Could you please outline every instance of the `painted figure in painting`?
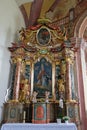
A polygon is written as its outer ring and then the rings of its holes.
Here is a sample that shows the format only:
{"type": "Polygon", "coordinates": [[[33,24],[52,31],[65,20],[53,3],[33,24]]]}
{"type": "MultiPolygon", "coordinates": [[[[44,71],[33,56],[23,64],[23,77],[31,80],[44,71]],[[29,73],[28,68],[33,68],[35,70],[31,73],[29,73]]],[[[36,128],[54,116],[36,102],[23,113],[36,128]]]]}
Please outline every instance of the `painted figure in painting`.
{"type": "Polygon", "coordinates": [[[33,70],[35,70],[34,77],[34,91],[37,91],[39,94],[39,96],[43,96],[44,95],[45,97],[45,91],[50,91],[51,95],[52,93],[52,77],[51,79],[52,75],[52,67],[50,63],[45,60],[47,59],[43,58],[39,61],[41,62],[37,62],[35,65],[35,69],[33,70]]]}
{"type": "Polygon", "coordinates": [[[38,75],[37,80],[38,78],[37,84],[42,86],[45,87],[47,86],[47,76],[45,71],[44,68],[43,64],[41,64],[41,69],[38,75]]]}

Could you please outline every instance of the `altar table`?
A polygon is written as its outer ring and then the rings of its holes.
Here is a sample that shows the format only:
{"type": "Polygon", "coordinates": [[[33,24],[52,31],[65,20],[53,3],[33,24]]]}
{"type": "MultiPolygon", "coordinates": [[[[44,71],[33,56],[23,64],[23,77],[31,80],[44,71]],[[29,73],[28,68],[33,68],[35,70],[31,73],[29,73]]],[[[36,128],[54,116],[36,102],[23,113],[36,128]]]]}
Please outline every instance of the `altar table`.
{"type": "Polygon", "coordinates": [[[54,123],[42,124],[38,124],[24,123],[6,123],[8,124],[3,124],[1,128],[1,130],[77,130],[76,125],[73,123],[67,123],[69,124],[64,123],[58,124],[59,123],[54,123]]]}

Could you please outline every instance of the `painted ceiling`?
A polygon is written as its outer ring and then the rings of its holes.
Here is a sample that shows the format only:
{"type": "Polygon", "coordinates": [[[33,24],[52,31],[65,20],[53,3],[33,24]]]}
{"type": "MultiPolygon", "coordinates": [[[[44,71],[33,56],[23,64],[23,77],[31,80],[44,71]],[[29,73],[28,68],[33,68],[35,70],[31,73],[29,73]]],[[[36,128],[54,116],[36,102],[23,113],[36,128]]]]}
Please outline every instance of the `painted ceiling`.
{"type": "Polygon", "coordinates": [[[51,21],[55,21],[61,19],[66,16],[67,16],[68,13],[71,8],[76,8],[74,7],[78,4],[78,0],[33,0],[35,1],[31,0],[16,0],[17,3],[19,7],[22,6],[23,6],[27,17],[29,18],[31,14],[31,10],[33,12],[32,15],[32,17],[36,17],[38,14],[38,18],[47,18],[51,20],[51,21]],[[32,5],[33,2],[33,7],[32,5]]]}

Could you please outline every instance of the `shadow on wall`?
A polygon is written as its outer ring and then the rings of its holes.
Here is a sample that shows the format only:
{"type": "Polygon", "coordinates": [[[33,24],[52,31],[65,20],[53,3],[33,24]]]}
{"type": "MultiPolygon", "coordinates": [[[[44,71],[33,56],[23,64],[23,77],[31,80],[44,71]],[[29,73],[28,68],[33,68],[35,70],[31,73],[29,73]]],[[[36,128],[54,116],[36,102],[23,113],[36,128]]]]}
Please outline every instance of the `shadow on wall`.
{"type": "MultiPolygon", "coordinates": [[[[17,36],[17,31],[15,26],[14,24],[14,29],[11,28],[9,24],[8,30],[7,28],[6,32],[5,43],[5,47],[8,47],[11,46],[11,42],[14,42],[12,41],[16,42],[17,36]]],[[[9,48],[7,48],[7,49],[8,49],[9,48]]]]}

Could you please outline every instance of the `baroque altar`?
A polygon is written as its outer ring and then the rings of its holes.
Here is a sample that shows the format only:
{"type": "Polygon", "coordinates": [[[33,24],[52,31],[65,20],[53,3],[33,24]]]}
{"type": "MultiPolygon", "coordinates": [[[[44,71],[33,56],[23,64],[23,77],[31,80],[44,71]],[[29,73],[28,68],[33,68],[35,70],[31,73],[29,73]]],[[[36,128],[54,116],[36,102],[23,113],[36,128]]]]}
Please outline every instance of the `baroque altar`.
{"type": "Polygon", "coordinates": [[[75,54],[75,50],[74,45],[72,45],[68,37],[67,38],[67,33],[66,28],[56,26],[53,24],[47,19],[39,19],[37,25],[29,28],[22,28],[19,32],[19,42],[17,43],[12,43],[12,47],[8,48],[11,53],[11,58],[10,62],[11,66],[9,82],[9,86],[7,89],[7,94],[6,92],[4,107],[3,122],[24,122],[41,123],[56,122],[57,117],[58,118],[62,118],[64,116],[69,116],[71,122],[78,122],[79,118],[79,110],[77,96],[78,94],[76,86],[75,73],[75,60],[74,62],[75,54]]]}

